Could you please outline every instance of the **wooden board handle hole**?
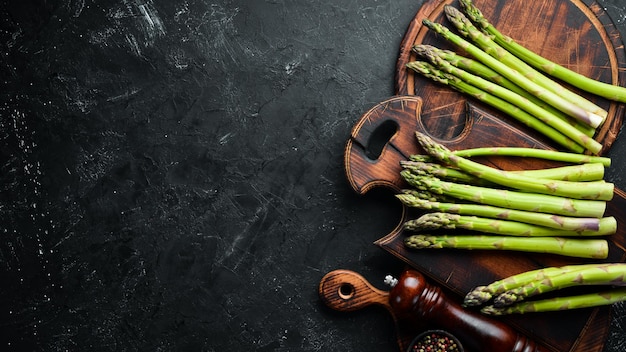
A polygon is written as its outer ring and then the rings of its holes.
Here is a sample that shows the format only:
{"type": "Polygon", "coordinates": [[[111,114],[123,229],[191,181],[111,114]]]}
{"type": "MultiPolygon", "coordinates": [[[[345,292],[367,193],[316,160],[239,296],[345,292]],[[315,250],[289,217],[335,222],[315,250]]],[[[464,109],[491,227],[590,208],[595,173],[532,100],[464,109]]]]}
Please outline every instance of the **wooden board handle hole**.
{"type": "Polygon", "coordinates": [[[344,283],[339,287],[338,292],[338,296],[343,299],[345,300],[349,300],[350,299],[354,296],[355,292],[355,288],[352,284],[348,283],[344,283]]]}
{"type": "Polygon", "coordinates": [[[365,154],[369,159],[373,161],[378,160],[383,151],[386,146],[397,132],[399,128],[399,126],[397,122],[393,120],[387,120],[382,123],[373,131],[368,140],[365,149],[365,154]]]}

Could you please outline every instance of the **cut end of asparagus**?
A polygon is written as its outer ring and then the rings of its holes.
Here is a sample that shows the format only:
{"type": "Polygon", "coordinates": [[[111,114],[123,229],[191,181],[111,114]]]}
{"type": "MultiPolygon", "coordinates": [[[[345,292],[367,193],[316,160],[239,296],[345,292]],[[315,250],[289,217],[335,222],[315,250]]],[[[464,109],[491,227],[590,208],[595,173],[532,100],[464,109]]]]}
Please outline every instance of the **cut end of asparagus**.
{"type": "Polygon", "coordinates": [[[582,122],[587,122],[590,127],[596,128],[600,127],[603,123],[605,119],[604,117],[592,112],[589,112],[588,115],[589,121],[584,121],[582,122]]]}

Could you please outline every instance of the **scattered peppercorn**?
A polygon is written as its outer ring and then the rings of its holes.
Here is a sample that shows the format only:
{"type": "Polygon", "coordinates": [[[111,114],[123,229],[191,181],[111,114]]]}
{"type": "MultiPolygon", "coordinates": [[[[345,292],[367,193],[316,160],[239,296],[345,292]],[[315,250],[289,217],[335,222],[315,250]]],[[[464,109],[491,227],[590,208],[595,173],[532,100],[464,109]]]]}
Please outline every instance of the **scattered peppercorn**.
{"type": "Polygon", "coordinates": [[[435,332],[433,332],[423,336],[422,338],[414,342],[411,347],[410,352],[460,352],[458,344],[449,336],[435,332]]]}

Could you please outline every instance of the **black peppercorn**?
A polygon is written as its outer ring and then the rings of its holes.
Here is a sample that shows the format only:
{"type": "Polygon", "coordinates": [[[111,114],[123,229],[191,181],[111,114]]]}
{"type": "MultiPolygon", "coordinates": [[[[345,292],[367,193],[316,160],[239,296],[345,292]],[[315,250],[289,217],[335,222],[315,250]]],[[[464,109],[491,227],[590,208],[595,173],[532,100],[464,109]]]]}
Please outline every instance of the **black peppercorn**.
{"type": "Polygon", "coordinates": [[[453,336],[443,331],[428,331],[418,336],[411,344],[408,352],[462,352],[461,346],[453,336]]]}

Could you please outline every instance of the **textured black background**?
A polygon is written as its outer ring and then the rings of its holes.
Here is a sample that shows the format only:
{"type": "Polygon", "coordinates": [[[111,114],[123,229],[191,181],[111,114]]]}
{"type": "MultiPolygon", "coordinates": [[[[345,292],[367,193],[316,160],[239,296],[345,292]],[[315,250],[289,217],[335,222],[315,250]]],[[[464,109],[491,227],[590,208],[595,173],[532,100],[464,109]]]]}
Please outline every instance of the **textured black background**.
{"type": "MultiPolygon", "coordinates": [[[[338,268],[355,269],[381,288],[384,275],[397,273],[404,265],[371,244],[391,230],[398,220],[399,207],[384,190],[361,197],[354,194],[344,178],[342,152],[353,123],[371,106],[393,94],[394,65],[403,33],[423,1],[339,0],[302,1],[184,0],[58,0],[2,2],[0,42],[0,142],[2,193],[0,197],[0,350],[92,351],[247,351],[395,351],[393,321],[383,310],[371,309],[353,313],[335,313],[320,304],[316,288],[323,274],[338,268]]],[[[618,303],[606,351],[626,350],[624,307],[618,303]]],[[[626,142],[620,137],[610,152],[616,166],[607,177],[623,189],[626,185],[622,175],[626,142]]],[[[626,5],[619,0],[601,2],[622,33],[626,32],[626,5]]]]}

